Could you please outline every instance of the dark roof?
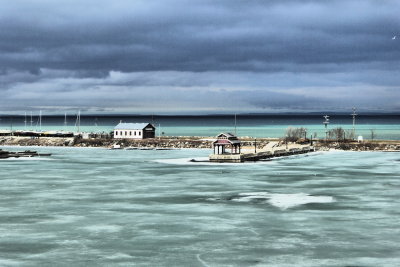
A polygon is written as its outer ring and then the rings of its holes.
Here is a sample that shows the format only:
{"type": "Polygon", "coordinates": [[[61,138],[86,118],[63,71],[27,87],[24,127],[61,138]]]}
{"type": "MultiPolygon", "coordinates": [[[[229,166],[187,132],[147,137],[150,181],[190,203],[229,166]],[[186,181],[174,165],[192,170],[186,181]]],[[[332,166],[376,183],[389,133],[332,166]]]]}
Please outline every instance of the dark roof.
{"type": "Polygon", "coordinates": [[[220,137],[224,136],[228,138],[233,138],[231,137],[236,138],[237,138],[234,134],[230,133],[220,133],[217,137],[217,138],[220,137]]]}

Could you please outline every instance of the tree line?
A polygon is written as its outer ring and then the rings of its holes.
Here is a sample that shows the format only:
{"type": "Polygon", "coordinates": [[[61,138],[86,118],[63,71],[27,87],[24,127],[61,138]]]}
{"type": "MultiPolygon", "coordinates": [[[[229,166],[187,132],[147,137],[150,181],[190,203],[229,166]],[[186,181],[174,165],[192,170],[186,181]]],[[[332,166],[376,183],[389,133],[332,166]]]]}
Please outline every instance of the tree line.
{"type": "MultiPolygon", "coordinates": [[[[326,137],[327,139],[331,140],[342,141],[349,140],[353,140],[355,139],[355,135],[353,130],[346,130],[341,127],[337,127],[332,129],[328,130],[326,137]]],[[[295,142],[304,139],[302,140],[307,140],[307,129],[303,127],[288,127],[285,132],[285,138],[284,136],[285,141],[291,142],[295,142]]],[[[370,140],[372,140],[376,139],[377,135],[375,130],[371,128],[370,133],[370,140]]],[[[309,135],[313,138],[317,138],[317,133],[313,133],[312,135],[309,135]]]]}

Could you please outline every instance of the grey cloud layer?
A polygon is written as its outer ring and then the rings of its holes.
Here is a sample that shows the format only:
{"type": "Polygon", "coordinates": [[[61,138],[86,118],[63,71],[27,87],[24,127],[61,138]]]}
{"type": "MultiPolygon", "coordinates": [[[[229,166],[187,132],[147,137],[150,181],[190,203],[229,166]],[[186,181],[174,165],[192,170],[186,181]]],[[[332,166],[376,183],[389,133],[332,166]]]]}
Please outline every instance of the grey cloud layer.
{"type": "Polygon", "coordinates": [[[24,105],[29,99],[32,106],[64,106],[86,106],[96,108],[124,106],[127,111],[133,104],[124,99],[136,95],[161,109],[180,104],[198,109],[227,109],[229,102],[209,101],[211,97],[219,100],[216,89],[225,89],[224,95],[243,100],[238,105],[244,109],[312,109],[318,106],[331,109],[344,102],[315,94],[302,88],[318,88],[319,92],[329,93],[342,92],[345,86],[356,95],[368,90],[371,97],[349,105],[358,104],[374,108],[397,109],[399,79],[396,74],[400,60],[400,42],[391,39],[392,35],[400,34],[399,1],[352,0],[312,1],[243,1],[239,0],[209,1],[61,1],[40,0],[36,1],[4,1],[0,10],[0,90],[9,92],[0,102],[4,108],[24,105]],[[164,96],[164,102],[154,100],[147,92],[164,96]],[[115,91],[120,91],[120,98],[106,96],[115,91]],[[191,87],[196,88],[183,95],[180,90],[191,87]],[[378,91],[391,92],[383,99],[378,91]],[[379,96],[379,102],[374,101],[375,96],[379,96]],[[115,80],[115,75],[120,75],[119,80],[115,80]],[[372,90],[363,88],[375,88],[376,93],[372,90]],[[4,103],[13,101],[12,105],[4,103]]]}

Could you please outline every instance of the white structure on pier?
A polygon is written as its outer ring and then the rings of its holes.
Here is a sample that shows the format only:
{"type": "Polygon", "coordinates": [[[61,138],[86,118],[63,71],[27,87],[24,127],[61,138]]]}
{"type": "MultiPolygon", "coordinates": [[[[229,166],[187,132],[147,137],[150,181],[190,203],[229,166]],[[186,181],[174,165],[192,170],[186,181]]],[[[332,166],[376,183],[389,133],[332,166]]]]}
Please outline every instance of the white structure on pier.
{"type": "Polygon", "coordinates": [[[352,127],[353,125],[352,131],[353,137],[354,139],[356,135],[355,130],[355,126],[356,116],[359,114],[356,114],[356,108],[354,107],[352,108],[353,112],[351,115],[353,120],[352,121],[352,127]]]}
{"type": "Polygon", "coordinates": [[[230,147],[230,150],[231,148],[230,154],[240,154],[241,152],[241,144],[240,140],[236,136],[231,133],[222,133],[217,136],[217,140],[213,142],[213,146],[214,154],[220,155],[223,154],[227,153],[226,148],[226,147],[230,147]]]}
{"type": "Polygon", "coordinates": [[[139,139],[154,138],[155,136],[155,128],[152,124],[148,123],[124,123],[120,122],[114,129],[114,138],[117,139],[139,139]]]}

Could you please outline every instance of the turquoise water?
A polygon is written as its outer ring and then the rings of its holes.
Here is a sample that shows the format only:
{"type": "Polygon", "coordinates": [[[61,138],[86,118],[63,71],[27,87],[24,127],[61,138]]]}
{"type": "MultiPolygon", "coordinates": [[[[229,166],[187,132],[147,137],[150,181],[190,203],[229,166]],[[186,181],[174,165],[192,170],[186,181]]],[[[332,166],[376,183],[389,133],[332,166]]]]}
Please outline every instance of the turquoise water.
{"type": "MultiPolygon", "coordinates": [[[[307,130],[307,136],[314,135],[316,134],[317,138],[325,138],[325,129],[319,125],[293,125],[264,125],[248,127],[237,127],[237,135],[243,137],[260,137],[281,138],[285,136],[285,132],[288,127],[305,127],[307,130]]],[[[235,131],[233,127],[225,126],[221,125],[212,127],[208,126],[161,126],[162,136],[194,136],[211,137],[223,132],[234,132],[235,131]]],[[[371,139],[371,129],[375,131],[375,139],[388,140],[400,140],[400,125],[357,125],[356,134],[364,137],[364,139],[371,139]]],[[[83,126],[79,129],[84,132],[105,132],[107,133],[113,130],[113,126],[83,126]]],[[[57,130],[76,131],[76,127],[71,126],[66,128],[55,126],[43,126],[42,130],[57,130]]],[[[331,128],[342,127],[346,130],[351,131],[352,127],[348,125],[331,125],[331,128]]],[[[156,135],[158,136],[161,134],[157,128],[156,135]]]]}
{"type": "Polygon", "coordinates": [[[0,160],[0,266],[276,266],[400,266],[399,194],[400,184],[400,153],[368,152],[319,152],[266,162],[237,164],[193,163],[189,159],[207,157],[211,150],[140,151],[112,150],[89,148],[53,148],[39,147],[38,151],[54,153],[50,158],[0,160]]]}
{"type": "MultiPolygon", "coordinates": [[[[173,136],[215,136],[222,132],[235,132],[235,124],[233,116],[178,116],[160,117],[138,116],[122,116],[90,116],[82,117],[80,131],[89,132],[110,132],[119,121],[130,122],[153,122],[157,128],[156,135],[173,136]]],[[[317,138],[325,138],[325,131],[322,116],[318,115],[241,115],[237,117],[237,125],[236,129],[239,136],[280,138],[285,136],[285,132],[288,127],[306,127],[308,136],[317,134],[317,138]]],[[[366,139],[371,139],[371,130],[375,130],[375,139],[381,139],[400,140],[400,115],[360,115],[356,121],[356,136],[361,135],[366,139]]],[[[73,116],[68,117],[67,126],[63,126],[64,120],[64,116],[43,117],[41,130],[57,130],[78,131],[73,116]]],[[[24,117],[5,117],[3,116],[0,121],[0,129],[40,130],[40,126],[35,118],[31,128],[29,121],[25,128],[24,122],[24,117]]],[[[352,131],[352,118],[348,115],[331,115],[331,123],[328,128],[329,129],[340,127],[348,131],[352,131]]]]}

